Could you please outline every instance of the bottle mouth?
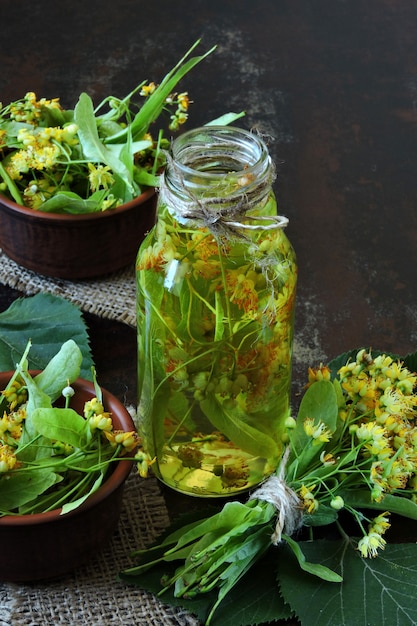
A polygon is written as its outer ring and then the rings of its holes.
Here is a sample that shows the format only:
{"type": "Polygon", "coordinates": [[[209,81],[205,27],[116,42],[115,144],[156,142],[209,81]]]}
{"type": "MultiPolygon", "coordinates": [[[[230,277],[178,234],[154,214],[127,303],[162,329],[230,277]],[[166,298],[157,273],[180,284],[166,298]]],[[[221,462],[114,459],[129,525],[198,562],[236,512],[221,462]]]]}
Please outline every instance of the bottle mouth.
{"type": "MultiPolygon", "coordinates": [[[[266,145],[260,137],[240,128],[225,126],[205,126],[184,133],[173,142],[171,154],[167,158],[167,166],[161,179],[160,196],[172,215],[181,223],[193,223],[202,225],[217,233],[222,232],[229,236],[246,221],[255,219],[269,202],[274,174],[274,169],[266,145]]],[[[277,226],[273,225],[268,227],[283,227],[282,222],[277,226]]]]}
{"type": "Polygon", "coordinates": [[[224,179],[225,175],[234,175],[237,179],[242,178],[248,182],[264,177],[271,170],[271,160],[266,146],[262,139],[255,134],[240,128],[228,126],[213,126],[209,125],[185,132],[172,143],[172,156],[180,174],[185,182],[192,181],[196,184],[200,180],[202,185],[224,179]]]}

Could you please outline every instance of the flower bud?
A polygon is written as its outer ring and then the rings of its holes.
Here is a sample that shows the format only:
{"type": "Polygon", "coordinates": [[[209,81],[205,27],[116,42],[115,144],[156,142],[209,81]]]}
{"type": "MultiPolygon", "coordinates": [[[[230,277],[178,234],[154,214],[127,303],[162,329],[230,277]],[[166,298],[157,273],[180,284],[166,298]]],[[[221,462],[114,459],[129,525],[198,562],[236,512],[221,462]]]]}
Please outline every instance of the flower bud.
{"type": "Polygon", "coordinates": [[[288,417],[287,417],[284,423],[286,428],[291,430],[296,428],[297,423],[295,419],[291,416],[290,416],[288,417]]]}
{"type": "Polygon", "coordinates": [[[69,398],[75,395],[75,390],[69,385],[62,390],[62,396],[65,398],[69,398]]]}
{"type": "Polygon", "coordinates": [[[344,501],[342,497],[340,496],[336,496],[331,500],[330,504],[331,508],[332,508],[335,510],[341,510],[343,507],[344,509],[344,501]]]}

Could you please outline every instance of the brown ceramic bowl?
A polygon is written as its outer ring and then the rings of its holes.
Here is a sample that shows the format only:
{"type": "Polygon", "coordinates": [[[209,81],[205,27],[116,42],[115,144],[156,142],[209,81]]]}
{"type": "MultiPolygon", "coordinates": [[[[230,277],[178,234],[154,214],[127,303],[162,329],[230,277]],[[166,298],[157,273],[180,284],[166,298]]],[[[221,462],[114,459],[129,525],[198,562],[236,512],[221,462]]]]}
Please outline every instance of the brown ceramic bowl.
{"type": "Polygon", "coordinates": [[[7,256],[22,266],[45,276],[74,280],[102,276],[126,266],[134,260],[144,235],[153,226],[155,219],[156,195],[153,188],[149,188],[137,198],[115,209],[104,212],[81,215],[46,213],[22,206],[0,194],[0,247],[7,256]]]}
{"type": "MultiPolygon", "coordinates": [[[[132,461],[118,461],[111,474],[104,484],[78,508],[64,515],[60,515],[61,509],[39,514],[0,517],[0,533],[1,555],[0,580],[13,582],[32,581],[57,577],[68,573],[85,563],[100,551],[110,539],[117,525],[120,515],[124,483],[132,469],[132,461]]],[[[103,389],[103,402],[105,409],[112,413],[114,428],[126,431],[136,430],[131,416],[115,396],[103,389]]],[[[72,385],[76,392],[71,401],[71,407],[81,414],[85,401],[95,396],[93,383],[80,378],[72,385]]],[[[11,376],[10,373],[0,373],[0,389],[4,389],[11,376]]]]}

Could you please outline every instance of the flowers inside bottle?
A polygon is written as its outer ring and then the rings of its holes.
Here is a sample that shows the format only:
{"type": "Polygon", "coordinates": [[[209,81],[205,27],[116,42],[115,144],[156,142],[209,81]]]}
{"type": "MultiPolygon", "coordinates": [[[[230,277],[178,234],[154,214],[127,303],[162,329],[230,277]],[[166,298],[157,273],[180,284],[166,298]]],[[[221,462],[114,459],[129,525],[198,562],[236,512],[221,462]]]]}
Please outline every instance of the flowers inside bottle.
{"type": "Polygon", "coordinates": [[[138,376],[140,429],[146,451],[156,460],[152,468],[163,482],[181,492],[204,496],[230,495],[256,485],[275,470],[281,456],[281,435],[289,409],[294,308],[297,270],[294,251],[283,229],[289,220],[277,215],[276,199],[272,190],[273,168],[265,143],[255,134],[229,126],[209,126],[187,132],[173,142],[159,197],[157,223],[141,245],[137,258],[138,376]]]}

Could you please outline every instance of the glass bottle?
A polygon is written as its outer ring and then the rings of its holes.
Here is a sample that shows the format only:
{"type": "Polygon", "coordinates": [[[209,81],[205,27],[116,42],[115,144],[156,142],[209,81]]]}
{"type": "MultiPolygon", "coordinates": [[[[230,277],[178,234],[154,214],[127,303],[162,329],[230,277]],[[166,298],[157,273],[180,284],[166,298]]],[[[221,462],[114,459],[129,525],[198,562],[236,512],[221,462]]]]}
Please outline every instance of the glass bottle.
{"type": "Polygon", "coordinates": [[[225,126],[208,126],[186,132],[174,141],[160,189],[156,224],[141,245],[137,260],[137,300],[139,423],[145,449],[154,460],[153,470],[162,482],[181,493],[210,497],[229,496],[255,486],[275,470],[282,452],[281,434],[289,411],[294,309],[297,270],[294,251],[283,230],[288,220],[277,215],[276,199],[272,190],[273,166],[265,144],[259,136],[241,129],[225,126]]]}

